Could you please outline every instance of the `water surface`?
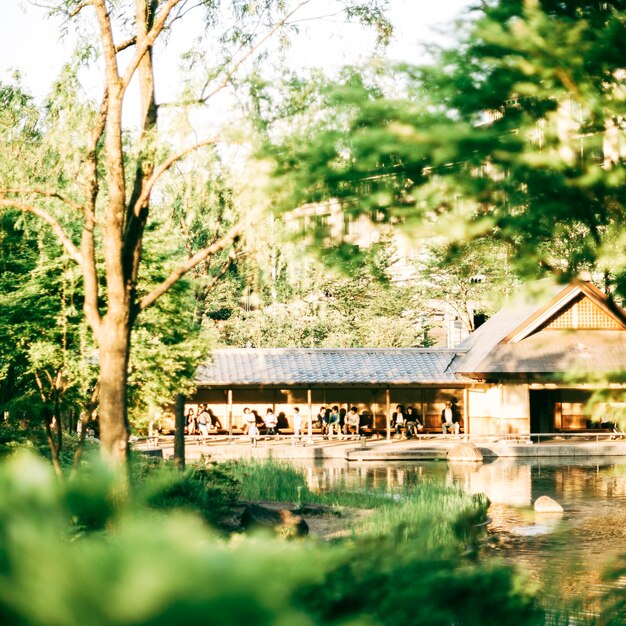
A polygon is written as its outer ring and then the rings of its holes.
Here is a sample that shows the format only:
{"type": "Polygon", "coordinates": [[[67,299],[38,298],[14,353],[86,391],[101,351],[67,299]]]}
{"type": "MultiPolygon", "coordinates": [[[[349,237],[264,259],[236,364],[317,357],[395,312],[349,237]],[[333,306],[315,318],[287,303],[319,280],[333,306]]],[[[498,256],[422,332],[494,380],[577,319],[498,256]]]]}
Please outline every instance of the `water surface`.
{"type": "Polygon", "coordinates": [[[309,485],[312,489],[324,489],[340,483],[366,488],[375,486],[400,487],[426,480],[434,480],[461,486],[470,493],[485,493],[491,501],[489,535],[483,552],[520,565],[543,587],[548,595],[578,597],[587,608],[593,609],[598,597],[607,588],[601,573],[621,555],[626,554],[626,457],[602,457],[578,459],[499,459],[483,463],[448,463],[440,461],[417,462],[369,463],[326,462],[303,465],[309,485]],[[535,514],[532,504],[541,495],[547,495],[559,502],[565,511],[562,515],[535,514]]]}

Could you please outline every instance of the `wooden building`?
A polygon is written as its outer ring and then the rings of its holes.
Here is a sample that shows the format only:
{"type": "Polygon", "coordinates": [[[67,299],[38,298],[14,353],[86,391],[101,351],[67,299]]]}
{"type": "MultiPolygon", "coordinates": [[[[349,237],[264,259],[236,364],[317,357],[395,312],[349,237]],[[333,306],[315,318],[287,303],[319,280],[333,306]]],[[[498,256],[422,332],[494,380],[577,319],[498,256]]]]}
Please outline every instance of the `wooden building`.
{"type": "Polygon", "coordinates": [[[270,406],[279,417],[279,427],[289,427],[295,405],[299,407],[305,423],[323,406],[357,407],[373,427],[388,430],[390,413],[398,403],[416,407],[427,429],[440,428],[440,415],[446,401],[451,400],[459,409],[465,433],[494,435],[580,429],[590,427],[609,404],[614,413],[626,408],[626,313],[589,282],[575,281],[538,301],[519,303],[496,314],[455,349],[215,349],[212,360],[197,369],[197,393],[188,399],[187,409],[206,402],[225,428],[240,426],[245,406],[263,415],[270,406]]]}

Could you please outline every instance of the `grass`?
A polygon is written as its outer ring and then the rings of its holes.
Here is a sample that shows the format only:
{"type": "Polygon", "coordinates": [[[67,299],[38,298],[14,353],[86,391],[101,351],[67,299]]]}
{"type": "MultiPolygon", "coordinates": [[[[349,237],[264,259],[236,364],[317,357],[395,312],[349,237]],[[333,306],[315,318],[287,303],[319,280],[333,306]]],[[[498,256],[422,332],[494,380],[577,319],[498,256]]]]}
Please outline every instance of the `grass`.
{"type": "Polygon", "coordinates": [[[440,549],[442,545],[458,551],[460,546],[473,542],[472,527],[486,518],[487,499],[473,496],[456,487],[444,486],[428,480],[411,486],[392,490],[385,487],[358,488],[351,482],[340,482],[331,489],[317,492],[309,489],[303,471],[296,468],[288,462],[269,459],[265,460],[242,460],[228,464],[228,472],[241,482],[240,498],[244,500],[313,503],[329,506],[340,512],[344,508],[374,509],[373,514],[363,519],[353,527],[353,535],[368,538],[387,537],[392,536],[401,541],[416,541],[425,549],[440,549]]]}

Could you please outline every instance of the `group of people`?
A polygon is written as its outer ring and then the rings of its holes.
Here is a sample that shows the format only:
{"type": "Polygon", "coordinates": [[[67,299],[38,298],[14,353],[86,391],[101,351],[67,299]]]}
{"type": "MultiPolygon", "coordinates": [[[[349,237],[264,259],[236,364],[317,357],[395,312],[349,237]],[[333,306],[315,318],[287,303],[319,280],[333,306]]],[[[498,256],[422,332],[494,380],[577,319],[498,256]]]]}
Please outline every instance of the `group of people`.
{"type": "MultiPolygon", "coordinates": [[[[353,406],[347,410],[336,405],[329,407],[322,405],[311,426],[322,430],[323,437],[330,438],[341,435],[359,435],[362,420],[357,407],[353,406]]],[[[271,407],[266,410],[265,416],[261,417],[256,410],[245,407],[243,411],[242,427],[243,433],[249,437],[254,447],[260,435],[259,426],[264,426],[267,435],[274,436],[278,435],[278,418],[271,407]]],[[[424,429],[424,425],[416,408],[412,406],[405,407],[398,403],[392,416],[391,425],[398,437],[404,436],[408,439],[415,437],[424,429]]],[[[187,433],[207,436],[211,429],[222,428],[220,421],[205,404],[199,404],[197,416],[191,407],[187,414],[187,433]]],[[[448,401],[441,413],[442,433],[449,433],[460,434],[460,414],[457,406],[448,401]]],[[[294,407],[291,421],[295,439],[300,439],[302,427],[302,418],[299,407],[294,407]]]]}
{"type": "Polygon", "coordinates": [[[198,413],[196,414],[193,408],[189,409],[186,415],[186,434],[193,435],[199,434],[203,436],[208,436],[210,430],[223,428],[219,419],[205,404],[198,404],[198,413]]]}
{"type": "MultiPolygon", "coordinates": [[[[257,411],[252,411],[249,407],[245,407],[243,411],[243,422],[242,427],[244,434],[249,437],[253,447],[256,447],[260,432],[258,424],[259,418],[257,411]]],[[[265,415],[262,419],[267,435],[274,436],[278,435],[278,419],[272,408],[268,408],[265,415]]],[[[299,408],[295,406],[294,410],[293,421],[294,436],[299,439],[302,423],[302,419],[299,408]]]]}
{"type": "Polygon", "coordinates": [[[401,437],[403,429],[407,439],[411,439],[424,429],[424,426],[417,411],[412,405],[405,408],[402,404],[397,404],[394,413],[392,414],[391,425],[395,431],[397,437],[401,437]]]}
{"type": "MultiPolygon", "coordinates": [[[[405,408],[402,404],[398,404],[395,411],[392,416],[391,426],[395,429],[396,436],[401,437],[403,432],[407,439],[417,436],[419,432],[423,430],[424,426],[417,411],[412,405],[405,408]]],[[[453,433],[458,435],[460,431],[460,414],[457,407],[453,405],[451,401],[447,401],[444,408],[441,413],[441,421],[443,434],[453,433]]]]}
{"type": "Polygon", "coordinates": [[[329,408],[321,406],[313,425],[317,428],[321,428],[323,436],[328,438],[342,434],[347,435],[359,433],[360,419],[359,413],[357,407],[352,406],[349,410],[339,408],[336,404],[329,408]]]}

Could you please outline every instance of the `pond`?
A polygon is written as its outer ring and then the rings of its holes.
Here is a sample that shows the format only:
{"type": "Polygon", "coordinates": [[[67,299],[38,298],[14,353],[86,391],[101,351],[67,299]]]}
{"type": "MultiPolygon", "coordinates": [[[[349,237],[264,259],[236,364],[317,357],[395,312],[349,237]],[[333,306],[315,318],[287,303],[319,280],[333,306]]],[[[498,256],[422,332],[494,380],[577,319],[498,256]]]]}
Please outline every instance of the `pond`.
{"type": "Polygon", "coordinates": [[[478,464],[437,462],[357,463],[326,463],[304,466],[309,486],[314,489],[323,489],[343,481],[356,487],[385,486],[400,487],[428,479],[461,486],[470,493],[485,493],[491,501],[489,535],[484,551],[520,565],[543,587],[545,593],[578,598],[587,609],[594,609],[595,599],[607,588],[601,574],[619,555],[626,554],[626,457],[602,457],[579,459],[501,459],[478,464]],[[531,505],[543,494],[558,501],[565,510],[562,516],[536,514],[531,505]]]}

